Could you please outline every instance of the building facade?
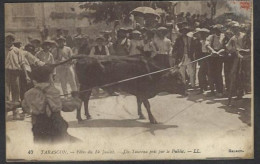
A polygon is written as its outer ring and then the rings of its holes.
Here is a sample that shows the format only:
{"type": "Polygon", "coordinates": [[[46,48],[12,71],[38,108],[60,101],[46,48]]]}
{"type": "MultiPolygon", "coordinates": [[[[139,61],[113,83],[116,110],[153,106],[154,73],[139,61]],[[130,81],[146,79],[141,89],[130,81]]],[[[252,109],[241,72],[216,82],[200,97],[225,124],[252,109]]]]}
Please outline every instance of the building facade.
{"type": "Polygon", "coordinates": [[[5,4],[5,32],[10,32],[16,35],[17,40],[21,41],[24,43],[28,43],[28,37],[36,38],[41,39],[41,32],[45,26],[49,30],[50,36],[55,34],[56,29],[61,28],[69,30],[71,34],[75,32],[76,27],[81,27],[83,28],[89,26],[89,22],[87,18],[80,19],[79,20],[77,16],[80,11],[78,3],[73,3],[70,2],[66,3],[9,3],[5,4]]]}

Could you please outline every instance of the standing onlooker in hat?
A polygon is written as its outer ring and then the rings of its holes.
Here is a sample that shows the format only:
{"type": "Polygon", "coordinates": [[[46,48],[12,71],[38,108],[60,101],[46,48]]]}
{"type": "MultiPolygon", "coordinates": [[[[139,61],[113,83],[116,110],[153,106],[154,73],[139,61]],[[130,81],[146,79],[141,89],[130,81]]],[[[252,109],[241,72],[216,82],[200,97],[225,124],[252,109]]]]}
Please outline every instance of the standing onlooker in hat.
{"type": "MultiPolygon", "coordinates": [[[[104,39],[101,35],[101,37],[97,37],[96,40],[96,46],[92,47],[92,48],[90,52],[90,56],[94,56],[98,55],[99,57],[99,55],[104,56],[109,56],[110,54],[108,49],[106,45],[105,44],[105,37],[104,39]]],[[[99,92],[99,88],[95,88],[94,90],[93,88],[93,93],[94,97],[98,97],[99,92]]],[[[112,90],[108,89],[105,91],[107,91],[109,95],[113,96],[117,96],[119,94],[114,93],[112,90]]],[[[105,67],[100,63],[99,63],[101,67],[105,67]]]]}
{"type": "Polygon", "coordinates": [[[163,57],[162,61],[164,66],[166,67],[170,66],[173,66],[172,59],[172,49],[173,51],[171,40],[166,37],[167,33],[168,33],[168,29],[164,27],[159,27],[156,32],[153,43],[154,43],[155,52],[153,53],[158,54],[163,57]],[[166,56],[163,56],[164,55],[166,56]]]}
{"type": "Polygon", "coordinates": [[[225,48],[223,43],[224,39],[224,35],[221,31],[222,26],[218,24],[219,25],[214,25],[212,31],[213,34],[208,36],[207,40],[206,41],[207,48],[208,48],[210,53],[213,54],[212,56],[208,58],[208,63],[209,63],[208,67],[209,71],[209,79],[210,87],[211,91],[208,96],[212,96],[216,93],[214,91],[216,87],[216,91],[217,93],[216,96],[218,97],[222,97],[223,95],[223,81],[222,74],[223,62],[223,58],[220,53],[225,48]]]}
{"type": "Polygon", "coordinates": [[[106,56],[110,55],[109,51],[106,45],[105,44],[105,39],[102,37],[97,37],[96,40],[96,46],[92,47],[91,51],[90,52],[90,56],[99,55],[108,55],[106,56]]]}
{"type": "Polygon", "coordinates": [[[105,40],[105,43],[108,48],[110,55],[114,55],[115,53],[114,46],[113,48],[112,36],[111,38],[112,31],[104,31],[104,35],[103,36],[105,40]]]}
{"type": "MultiPolygon", "coordinates": [[[[37,66],[43,66],[45,63],[39,60],[36,56],[32,55],[32,52],[34,52],[34,48],[31,44],[27,44],[22,52],[25,58],[25,67],[28,75],[31,80],[31,76],[32,68],[35,68],[37,66]]],[[[20,77],[20,83],[22,87],[20,89],[20,96],[22,101],[24,99],[24,95],[26,91],[27,91],[33,87],[33,81],[27,82],[25,73],[22,73],[20,77]]]]}
{"type": "Polygon", "coordinates": [[[80,27],[77,27],[76,29],[76,33],[73,37],[73,40],[78,37],[82,38],[83,36],[82,31],[80,27]]]}
{"type": "Polygon", "coordinates": [[[237,23],[232,26],[232,30],[234,34],[234,35],[229,41],[226,46],[230,53],[236,54],[235,55],[235,56],[233,64],[230,75],[231,75],[231,83],[233,82],[230,87],[230,93],[232,92],[234,88],[233,89],[234,84],[236,86],[237,96],[238,98],[242,98],[243,95],[245,91],[245,83],[244,79],[245,75],[245,70],[243,70],[243,59],[245,58],[244,55],[251,50],[247,47],[244,47],[244,38],[245,34],[241,32],[240,31],[240,25],[237,23]]]}
{"type": "Polygon", "coordinates": [[[184,22],[185,21],[184,12],[179,12],[181,13],[177,14],[177,22],[175,23],[184,22]]]}
{"type": "MultiPolygon", "coordinates": [[[[12,34],[6,34],[5,39],[5,70],[6,74],[5,81],[5,89],[6,101],[19,102],[20,100],[20,90],[21,86],[20,81],[20,76],[22,72],[24,72],[26,77],[27,82],[31,81],[27,73],[25,66],[25,59],[23,53],[22,55],[22,51],[12,45],[15,40],[15,36],[12,34]],[[10,93],[12,98],[11,100],[10,95],[10,93]]],[[[17,110],[13,110],[13,119],[21,119],[19,114],[17,110]]]]}
{"type": "Polygon", "coordinates": [[[142,36],[141,32],[136,30],[135,30],[131,33],[131,37],[129,51],[129,55],[138,55],[142,54],[144,45],[143,41],[141,36],[142,36]]]}
{"type": "MultiPolygon", "coordinates": [[[[54,43],[55,45],[54,41],[50,40],[45,40],[42,44],[42,50],[34,55],[41,61],[47,64],[53,64],[55,63],[54,58],[51,52],[51,47],[54,43]]],[[[50,78],[52,83],[54,81],[53,77],[54,78],[56,74],[55,69],[52,75],[51,73],[51,77],[50,78]]]]}
{"type": "Polygon", "coordinates": [[[13,44],[16,48],[21,49],[22,49],[22,42],[20,41],[15,41],[13,44]]]}
{"type": "MultiPolygon", "coordinates": [[[[228,93],[229,91],[230,79],[230,75],[234,60],[235,56],[235,54],[230,52],[225,52],[224,56],[223,57],[224,69],[225,85],[225,90],[224,94],[228,93]]],[[[224,45],[226,46],[226,45],[233,36],[234,35],[232,31],[228,29],[229,30],[226,30],[224,34],[225,36],[223,40],[224,45]]]]}
{"type": "Polygon", "coordinates": [[[154,55],[155,50],[153,42],[154,34],[151,30],[146,30],[143,35],[144,49],[143,47],[144,55],[150,57],[151,57],[155,55],[155,53],[154,55]]]}
{"type": "Polygon", "coordinates": [[[56,40],[60,38],[61,37],[63,37],[63,30],[60,28],[59,27],[56,31],[56,37],[52,39],[55,40],[56,40]]]}
{"type": "Polygon", "coordinates": [[[174,46],[174,50],[175,50],[174,54],[175,58],[177,64],[181,63],[182,64],[180,69],[183,79],[184,83],[186,83],[186,72],[189,77],[191,85],[191,87],[195,87],[195,77],[196,73],[195,69],[196,67],[196,63],[188,64],[195,59],[195,55],[194,53],[195,51],[194,42],[193,38],[188,36],[188,32],[190,32],[190,28],[188,27],[186,22],[184,22],[183,25],[182,25],[178,27],[182,27],[179,29],[180,35],[176,40],[174,46]]]}
{"type": "Polygon", "coordinates": [[[49,35],[49,30],[44,24],[43,30],[41,32],[42,41],[46,40],[50,40],[51,38],[49,35]]]}
{"type": "MultiPolygon", "coordinates": [[[[75,73],[73,68],[73,64],[74,63],[71,62],[58,66],[56,70],[58,79],[61,83],[62,91],[63,89],[63,94],[68,94],[67,85],[67,83],[69,83],[72,91],[77,91],[77,87],[75,77],[75,73]]],[[[53,54],[55,62],[60,62],[68,59],[72,57],[73,55],[71,48],[65,46],[66,39],[64,37],[60,37],[59,39],[58,37],[57,41],[58,47],[52,51],[53,54]]]]}
{"type": "Polygon", "coordinates": [[[117,32],[117,37],[115,43],[113,44],[114,46],[115,54],[119,56],[125,56],[129,54],[130,39],[127,36],[127,30],[123,28],[120,28],[117,32]]]}
{"type": "Polygon", "coordinates": [[[79,49],[78,50],[78,54],[85,55],[89,55],[90,51],[89,39],[88,36],[84,36],[81,41],[80,44],[81,42],[79,49]]]}
{"type": "MultiPolygon", "coordinates": [[[[197,31],[192,35],[197,38],[197,41],[195,46],[193,46],[197,49],[195,49],[195,53],[196,59],[198,59],[206,56],[209,55],[208,51],[205,44],[207,36],[209,35],[209,30],[205,28],[199,29],[201,28],[195,30],[197,31]]],[[[198,79],[199,83],[200,91],[199,93],[202,93],[207,90],[208,80],[207,81],[208,75],[208,63],[207,58],[200,61],[198,61],[199,67],[198,75],[198,79]]]]}
{"type": "Polygon", "coordinates": [[[39,39],[35,38],[33,39],[31,39],[30,42],[34,47],[35,51],[33,55],[34,55],[38,52],[42,50],[41,47],[41,41],[39,39]]]}
{"type": "Polygon", "coordinates": [[[73,40],[71,36],[70,34],[69,36],[69,30],[65,29],[63,31],[64,36],[66,40],[66,46],[71,47],[69,48],[73,48],[74,45],[73,40]]]}
{"type": "Polygon", "coordinates": [[[83,42],[83,38],[84,39],[82,35],[78,35],[80,36],[75,37],[73,42],[74,46],[72,49],[74,55],[76,55],[80,54],[79,51],[80,47],[81,48],[83,42]]]}

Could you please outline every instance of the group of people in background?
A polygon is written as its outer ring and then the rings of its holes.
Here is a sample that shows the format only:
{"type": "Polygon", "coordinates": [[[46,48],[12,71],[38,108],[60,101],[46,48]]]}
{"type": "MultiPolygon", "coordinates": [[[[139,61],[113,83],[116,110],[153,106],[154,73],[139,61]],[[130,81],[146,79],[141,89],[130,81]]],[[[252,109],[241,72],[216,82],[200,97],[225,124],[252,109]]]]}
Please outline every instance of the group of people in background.
{"type": "MultiPolygon", "coordinates": [[[[222,97],[231,92],[241,98],[243,94],[250,91],[251,63],[250,59],[251,41],[251,24],[243,24],[227,18],[222,24],[216,24],[205,15],[199,15],[187,13],[180,13],[177,17],[175,23],[167,23],[154,28],[142,27],[137,23],[135,28],[119,28],[116,22],[113,31],[103,31],[95,38],[91,38],[83,34],[81,29],[77,27],[75,36],[69,35],[69,30],[63,29],[57,29],[55,36],[51,38],[47,29],[43,30],[42,40],[28,37],[28,43],[23,47],[21,42],[16,42],[16,37],[11,33],[6,34],[5,54],[6,82],[6,100],[17,102],[23,100],[25,92],[34,86],[30,76],[31,69],[36,66],[40,66],[46,64],[52,64],[60,62],[70,58],[74,55],[86,55],[93,56],[97,55],[134,56],[142,55],[148,58],[153,58],[158,54],[166,56],[165,67],[179,66],[184,81],[187,85],[187,88],[194,88],[199,87],[201,94],[209,90],[206,96],[213,96],[222,97]],[[208,57],[197,62],[191,63],[193,61],[204,57],[208,57]],[[197,77],[199,85],[195,86],[197,77]],[[223,79],[222,72],[224,72],[224,80],[223,79]]],[[[50,82],[59,81],[64,95],[68,93],[67,84],[69,84],[72,91],[78,91],[77,79],[74,70],[74,61],[59,66],[51,73],[50,82]]],[[[19,119],[15,113],[14,114],[14,119],[19,119]]]]}

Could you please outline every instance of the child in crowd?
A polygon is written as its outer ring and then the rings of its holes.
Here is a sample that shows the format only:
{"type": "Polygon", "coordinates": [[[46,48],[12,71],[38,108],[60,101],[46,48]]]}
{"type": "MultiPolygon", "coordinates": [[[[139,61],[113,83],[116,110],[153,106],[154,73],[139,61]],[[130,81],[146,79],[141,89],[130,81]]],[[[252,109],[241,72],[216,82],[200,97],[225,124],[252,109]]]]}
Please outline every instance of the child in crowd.
{"type": "MultiPolygon", "coordinates": [[[[36,68],[32,71],[32,79],[36,81],[35,87],[26,92],[22,105],[25,111],[32,114],[32,130],[34,138],[34,143],[49,143],[64,142],[64,141],[71,142],[75,142],[80,140],[68,134],[67,130],[68,128],[68,124],[61,115],[61,111],[64,106],[60,98],[60,94],[59,90],[55,88],[55,86],[50,83],[50,75],[53,71],[54,67],[50,65],[43,65],[45,66],[40,66],[36,68]]],[[[73,107],[77,107],[81,105],[81,101],[77,103],[73,107]]],[[[73,108],[72,106],[69,107],[73,108]]]]}

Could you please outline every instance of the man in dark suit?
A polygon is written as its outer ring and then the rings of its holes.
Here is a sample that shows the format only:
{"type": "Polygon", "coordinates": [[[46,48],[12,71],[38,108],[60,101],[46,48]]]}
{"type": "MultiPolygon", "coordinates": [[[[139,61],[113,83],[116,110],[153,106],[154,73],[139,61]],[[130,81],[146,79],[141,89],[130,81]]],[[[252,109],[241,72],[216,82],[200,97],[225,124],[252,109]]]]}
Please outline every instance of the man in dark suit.
{"type": "Polygon", "coordinates": [[[194,40],[192,37],[187,36],[187,34],[190,30],[190,28],[188,26],[187,22],[183,22],[179,27],[180,36],[176,39],[173,50],[174,52],[174,56],[177,64],[181,63],[181,67],[180,70],[184,80],[185,83],[186,81],[186,71],[190,79],[191,86],[194,87],[195,87],[195,73],[196,73],[195,69],[196,63],[188,64],[189,63],[195,59],[194,52],[195,41],[194,40]]]}

